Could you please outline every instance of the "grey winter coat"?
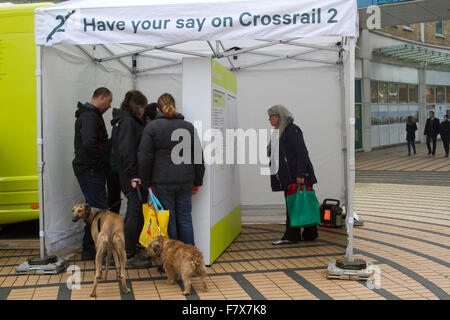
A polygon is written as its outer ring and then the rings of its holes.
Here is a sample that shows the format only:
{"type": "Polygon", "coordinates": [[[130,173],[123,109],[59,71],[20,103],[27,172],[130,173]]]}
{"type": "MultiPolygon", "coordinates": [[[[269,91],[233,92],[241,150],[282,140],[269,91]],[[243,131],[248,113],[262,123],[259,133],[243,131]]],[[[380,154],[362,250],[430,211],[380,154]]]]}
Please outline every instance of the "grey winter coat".
{"type": "Polygon", "coordinates": [[[191,123],[184,120],[184,116],[179,114],[173,118],[165,118],[163,114],[159,112],[156,119],[147,124],[143,131],[138,153],[138,163],[142,185],[146,188],[153,184],[191,183],[195,186],[201,186],[203,182],[203,178],[205,170],[200,141],[194,127],[191,123]],[[184,129],[175,133],[186,133],[189,139],[188,141],[184,141],[182,136],[180,137],[175,134],[172,142],[172,135],[176,129],[184,129]],[[187,148],[180,148],[185,145],[187,148]],[[178,163],[181,157],[183,160],[178,163]]]}

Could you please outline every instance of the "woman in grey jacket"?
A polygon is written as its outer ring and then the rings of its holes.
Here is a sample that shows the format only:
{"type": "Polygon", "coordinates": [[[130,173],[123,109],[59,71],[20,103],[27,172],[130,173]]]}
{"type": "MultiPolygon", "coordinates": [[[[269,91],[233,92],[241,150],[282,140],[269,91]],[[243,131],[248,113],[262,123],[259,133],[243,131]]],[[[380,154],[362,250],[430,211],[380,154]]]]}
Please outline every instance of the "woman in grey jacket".
{"type": "Polygon", "coordinates": [[[147,188],[152,185],[157,196],[165,209],[170,211],[168,230],[169,238],[182,241],[187,244],[195,245],[191,213],[191,195],[197,193],[198,187],[202,185],[205,168],[203,162],[201,145],[193,125],[185,120],[183,115],[177,112],[174,98],[166,92],[157,100],[161,113],[145,127],[139,147],[138,158],[139,168],[143,186],[147,188]],[[188,149],[182,148],[186,145],[188,149]]]}

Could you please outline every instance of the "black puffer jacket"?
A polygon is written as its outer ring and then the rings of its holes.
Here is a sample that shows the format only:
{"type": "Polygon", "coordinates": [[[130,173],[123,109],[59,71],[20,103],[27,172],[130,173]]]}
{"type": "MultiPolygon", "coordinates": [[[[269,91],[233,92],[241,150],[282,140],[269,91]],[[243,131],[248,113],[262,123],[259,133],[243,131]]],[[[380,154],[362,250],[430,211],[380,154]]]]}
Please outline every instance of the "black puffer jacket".
{"type": "Polygon", "coordinates": [[[305,144],[302,131],[298,126],[294,124],[292,119],[290,119],[279,140],[279,168],[277,174],[271,175],[271,186],[273,191],[280,191],[287,190],[289,185],[296,182],[296,178],[304,178],[310,187],[317,182],[313,167],[309,157],[307,148],[305,144]]]}
{"type": "Polygon", "coordinates": [[[112,129],[112,146],[117,166],[117,171],[119,175],[122,191],[126,194],[131,191],[130,179],[139,178],[139,174],[137,157],[138,149],[144,126],[143,122],[128,111],[120,109],[113,109],[113,120],[111,121],[112,129]]]}
{"type": "Polygon", "coordinates": [[[109,172],[110,168],[109,160],[110,154],[108,146],[108,136],[102,115],[98,109],[88,103],[84,104],[78,102],[76,113],[74,145],[75,153],[75,157],[72,163],[75,175],[79,175],[88,169],[103,170],[106,174],[109,172]]]}
{"type": "Polygon", "coordinates": [[[139,147],[138,160],[140,175],[144,187],[147,188],[152,184],[186,183],[191,182],[195,186],[201,186],[203,182],[203,178],[205,170],[204,166],[200,141],[194,127],[191,123],[184,120],[184,116],[180,114],[171,119],[165,118],[163,114],[159,113],[155,120],[151,121],[144,129],[139,147]],[[177,146],[174,153],[181,156],[185,155],[178,148],[184,145],[190,146],[190,156],[189,163],[182,162],[178,164],[173,162],[171,156],[173,149],[177,146]],[[185,129],[189,135],[190,141],[181,141],[184,139],[174,136],[175,141],[172,141],[172,135],[176,129],[185,129]]]}

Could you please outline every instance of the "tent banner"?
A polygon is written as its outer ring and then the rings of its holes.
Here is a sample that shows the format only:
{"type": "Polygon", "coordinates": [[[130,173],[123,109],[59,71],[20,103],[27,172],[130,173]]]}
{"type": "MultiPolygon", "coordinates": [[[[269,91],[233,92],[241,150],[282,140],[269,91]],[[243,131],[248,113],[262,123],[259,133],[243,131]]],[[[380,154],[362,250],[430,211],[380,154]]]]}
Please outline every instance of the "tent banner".
{"type": "Polygon", "coordinates": [[[105,1],[101,0],[73,0],[35,10],[35,40],[37,45],[70,44],[135,43],[147,44],[152,43],[157,44],[171,42],[199,40],[243,40],[266,39],[288,39],[302,37],[341,36],[358,37],[358,21],[357,2],[353,0],[237,0],[135,0],[128,1],[116,0],[105,1]]]}

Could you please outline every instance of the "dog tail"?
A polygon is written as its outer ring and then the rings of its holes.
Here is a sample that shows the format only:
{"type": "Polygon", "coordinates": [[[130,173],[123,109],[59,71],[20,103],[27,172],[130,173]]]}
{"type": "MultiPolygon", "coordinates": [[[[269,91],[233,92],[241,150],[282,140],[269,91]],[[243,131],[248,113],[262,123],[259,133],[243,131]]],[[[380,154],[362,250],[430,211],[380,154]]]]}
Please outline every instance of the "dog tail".
{"type": "Polygon", "coordinates": [[[203,256],[201,252],[196,250],[197,251],[193,251],[191,257],[191,263],[196,270],[202,270],[204,267],[204,261],[203,256]]]}

